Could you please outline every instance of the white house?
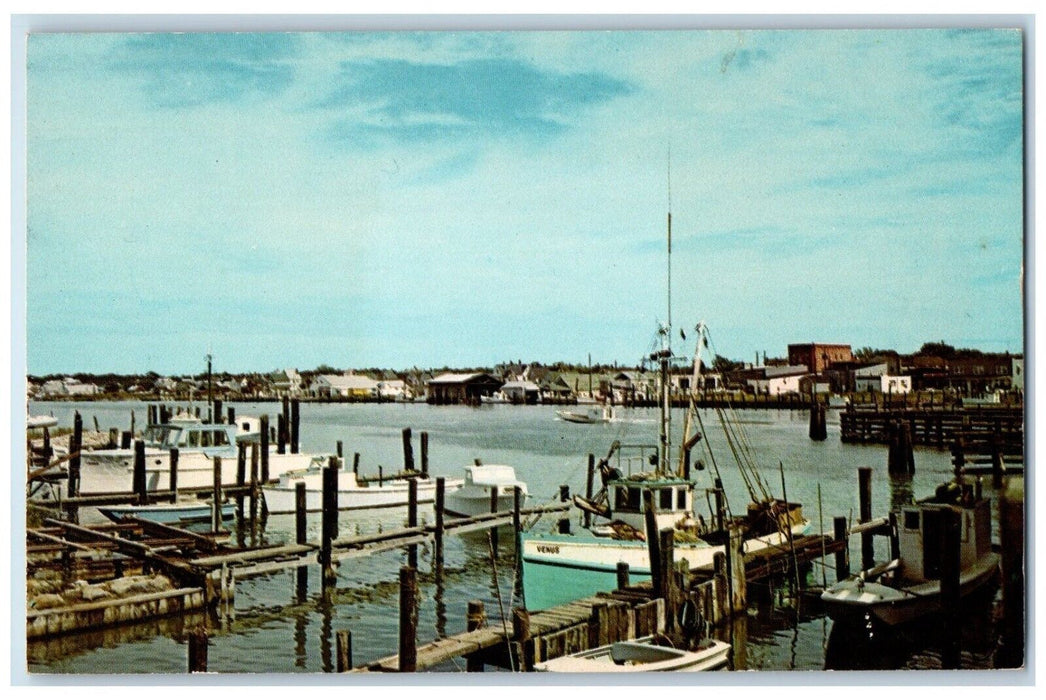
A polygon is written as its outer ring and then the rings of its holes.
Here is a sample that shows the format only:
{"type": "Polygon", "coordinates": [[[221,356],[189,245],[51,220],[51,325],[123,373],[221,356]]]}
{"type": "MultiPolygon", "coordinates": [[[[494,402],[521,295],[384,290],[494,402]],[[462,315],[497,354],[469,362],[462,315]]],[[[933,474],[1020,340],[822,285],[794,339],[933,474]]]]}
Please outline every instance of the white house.
{"type": "Polygon", "coordinates": [[[81,382],[71,377],[67,377],[60,380],[49,380],[42,385],[39,392],[39,396],[80,396],[93,395],[101,393],[101,388],[94,384],[81,382]]]}
{"type": "Polygon", "coordinates": [[[800,380],[809,374],[805,365],[789,365],[787,366],[772,366],[764,367],[761,377],[751,378],[747,380],[748,385],[753,387],[756,392],[773,396],[792,393],[798,393],[800,389],[800,380]]]}
{"type": "Polygon", "coordinates": [[[407,388],[405,380],[399,379],[393,379],[391,380],[384,380],[378,381],[376,390],[379,397],[385,399],[395,399],[401,397],[410,397],[410,393],[407,388]]]}
{"type": "Polygon", "coordinates": [[[886,394],[905,394],[911,392],[912,385],[911,376],[893,376],[888,374],[888,366],[885,362],[856,369],[854,373],[854,387],[857,392],[876,392],[886,394]]]}
{"type": "Polygon", "coordinates": [[[350,372],[342,375],[319,375],[315,377],[309,387],[309,394],[316,397],[367,398],[377,396],[378,388],[378,381],[364,375],[358,375],[350,372]]]}
{"type": "Polygon", "coordinates": [[[510,381],[503,384],[500,390],[506,398],[515,403],[535,403],[539,401],[541,392],[539,387],[536,383],[524,380],[510,381]]]}

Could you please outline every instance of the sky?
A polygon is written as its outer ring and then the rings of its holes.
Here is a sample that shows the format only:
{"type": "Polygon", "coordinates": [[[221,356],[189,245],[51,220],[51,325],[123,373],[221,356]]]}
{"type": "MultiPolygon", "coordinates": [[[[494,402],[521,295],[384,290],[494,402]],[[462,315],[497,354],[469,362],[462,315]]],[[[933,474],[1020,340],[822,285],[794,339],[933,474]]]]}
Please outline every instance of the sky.
{"type": "Polygon", "coordinates": [[[1022,34],[1016,30],[901,30],[581,31],[172,34],[34,34],[29,37],[27,65],[26,355],[29,373],[199,373],[211,353],[216,371],[242,372],[291,367],[478,367],[506,361],[638,363],[667,319],[667,214],[672,220],[671,316],[677,353],[690,353],[695,323],[707,322],[714,352],[735,360],[786,356],[788,343],[822,342],[914,352],[925,342],[1022,353],[1024,237],[1022,34]]]}

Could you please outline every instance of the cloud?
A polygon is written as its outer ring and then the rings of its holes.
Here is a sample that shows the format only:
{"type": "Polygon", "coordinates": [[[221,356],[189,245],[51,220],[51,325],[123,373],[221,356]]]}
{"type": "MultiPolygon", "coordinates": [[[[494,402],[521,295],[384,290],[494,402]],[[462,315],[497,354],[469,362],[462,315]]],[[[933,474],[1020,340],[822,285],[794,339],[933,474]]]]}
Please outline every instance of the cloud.
{"type": "Polygon", "coordinates": [[[512,59],[491,58],[470,60],[444,65],[390,59],[367,62],[345,62],[335,79],[338,84],[316,106],[321,109],[338,110],[349,108],[357,111],[354,117],[339,120],[332,131],[332,136],[370,144],[390,139],[411,142],[429,142],[444,138],[464,139],[479,136],[550,137],[569,128],[582,108],[606,102],[633,90],[626,82],[598,72],[558,74],[539,70],[529,63],[512,59]]]}
{"type": "Polygon", "coordinates": [[[109,61],[109,68],[137,76],[142,80],[142,88],[156,106],[170,108],[195,106],[216,102],[229,102],[270,97],[281,93],[292,84],[295,69],[286,61],[296,54],[298,40],[294,35],[275,33],[243,34],[170,34],[157,33],[132,36],[116,47],[109,61]]]}

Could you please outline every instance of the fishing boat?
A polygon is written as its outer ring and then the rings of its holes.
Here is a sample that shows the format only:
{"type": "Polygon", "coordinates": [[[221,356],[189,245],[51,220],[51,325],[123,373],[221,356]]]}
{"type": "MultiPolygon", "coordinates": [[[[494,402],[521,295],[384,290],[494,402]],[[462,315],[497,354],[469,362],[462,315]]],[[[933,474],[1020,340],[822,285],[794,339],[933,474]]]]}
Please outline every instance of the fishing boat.
{"type": "Polygon", "coordinates": [[[613,406],[606,405],[601,407],[581,408],[556,411],[557,416],[562,420],[573,423],[588,424],[605,423],[614,420],[615,415],[613,406]]]}
{"type": "Polygon", "coordinates": [[[945,511],[952,511],[960,516],[959,597],[965,597],[982,588],[996,576],[1000,559],[991,549],[991,501],[981,493],[979,485],[951,482],[938,488],[933,496],[901,509],[897,522],[897,558],[859,573],[829,587],[821,596],[827,613],[834,620],[864,620],[869,617],[889,625],[901,624],[941,611],[942,554],[939,542],[945,511]]]}
{"type": "MultiPolygon", "coordinates": [[[[398,475],[380,479],[361,479],[352,469],[343,469],[338,471],[338,509],[343,511],[403,507],[408,506],[410,481],[414,480],[417,484],[418,504],[431,503],[435,500],[436,480],[420,474],[408,476],[398,475]]],[[[267,510],[273,514],[294,513],[297,483],[305,483],[306,512],[320,512],[322,508],[322,465],[316,464],[306,469],[287,472],[280,476],[278,483],[262,487],[267,510]]],[[[449,495],[464,484],[464,479],[445,479],[445,494],[449,495]]]]}
{"type": "Polygon", "coordinates": [[[480,396],[480,401],[482,405],[486,405],[507,404],[511,403],[511,399],[502,391],[497,391],[492,394],[480,396]]]}
{"type": "MultiPolygon", "coordinates": [[[[258,431],[250,419],[243,418],[242,425],[203,422],[192,414],[177,414],[168,423],[146,426],[141,438],[145,447],[147,491],[166,490],[170,488],[170,454],[172,449],[178,449],[177,485],[180,489],[206,487],[213,485],[214,457],[221,458],[221,481],[224,486],[235,486],[237,477],[239,445],[258,441],[258,431]]],[[[135,449],[85,450],[81,455],[79,492],[83,495],[112,492],[128,492],[132,490],[135,449]]],[[[324,461],[326,456],[301,453],[279,453],[275,445],[270,445],[268,458],[269,478],[275,478],[288,471],[307,467],[315,460],[324,461]]]]}
{"type": "Polygon", "coordinates": [[[657,645],[655,637],[645,637],[631,641],[623,641],[535,664],[535,670],[549,672],[610,673],[619,672],[694,672],[714,670],[727,664],[731,645],[721,641],[709,639],[692,651],[657,645]]]}
{"type": "Polygon", "coordinates": [[[514,492],[516,487],[520,487],[522,499],[526,499],[528,495],[527,486],[524,482],[517,480],[514,468],[506,465],[471,465],[464,468],[465,476],[462,486],[446,496],[445,509],[450,514],[463,517],[467,517],[491,512],[491,493],[495,493],[497,511],[511,510],[514,506],[514,492]]]}
{"type": "Polygon", "coordinates": [[[26,427],[29,429],[38,429],[54,427],[57,425],[57,419],[52,416],[44,415],[42,416],[28,416],[26,427]]]}
{"type": "MultiPolygon", "coordinates": [[[[212,518],[213,506],[210,502],[192,503],[157,504],[144,506],[101,506],[97,509],[112,521],[117,522],[125,516],[132,516],[164,524],[177,525],[205,522],[209,522],[212,518]]],[[[221,505],[221,514],[222,520],[232,520],[235,516],[235,504],[229,502],[221,505]]]]}
{"type": "MultiPolygon", "coordinates": [[[[645,359],[659,368],[659,435],[657,444],[624,445],[616,440],[598,466],[603,489],[593,497],[574,496],[574,505],[588,515],[587,525],[574,533],[525,532],[521,537],[524,599],[529,610],[545,609],[616,588],[618,563],[626,563],[633,576],[651,575],[646,526],[648,510],[657,530],[671,528],[674,533],[674,557],[677,562],[685,561],[691,570],[712,565],[716,554],[724,551],[731,527],[740,530],[746,549],[787,546],[793,536],[801,534],[809,527],[800,505],[772,497],[745,448],[732,450],[751,497],[745,516],[732,517],[719,479],[714,493],[723,504],[707,522],[695,512],[695,483],[691,478],[690,451],[702,442],[717,477],[720,470],[707,441],[701,441],[703,427],[697,405],[703,350],[708,347],[707,329],[703,323],[697,325],[697,343],[693,358],[689,400],[677,466],[671,466],[671,405],[669,391],[670,367],[681,359],[673,357],[671,311],[671,214],[668,218],[668,287],[667,322],[659,327],[654,349],[645,359]]],[[[744,445],[744,432],[726,420],[725,412],[717,412],[731,447],[744,445]]]]}

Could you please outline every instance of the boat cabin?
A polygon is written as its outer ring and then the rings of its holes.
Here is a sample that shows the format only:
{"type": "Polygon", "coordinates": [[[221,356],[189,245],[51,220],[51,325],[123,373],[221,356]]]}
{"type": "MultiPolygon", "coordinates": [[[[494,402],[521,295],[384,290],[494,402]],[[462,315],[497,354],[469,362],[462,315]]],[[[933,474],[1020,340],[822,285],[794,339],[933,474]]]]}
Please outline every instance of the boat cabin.
{"type": "Polygon", "coordinates": [[[148,447],[167,450],[174,448],[184,449],[203,448],[225,448],[232,449],[235,443],[236,426],[221,424],[181,423],[173,424],[154,425],[147,427],[143,433],[143,439],[148,447]]]}
{"type": "Polygon", "coordinates": [[[972,485],[963,485],[964,492],[958,504],[942,503],[935,499],[902,509],[898,523],[898,541],[902,571],[901,576],[908,582],[918,582],[939,579],[941,574],[941,552],[940,545],[944,511],[951,510],[960,513],[960,568],[968,568],[991,550],[991,516],[989,500],[973,497],[972,485]]]}
{"type": "Polygon", "coordinates": [[[680,520],[693,517],[693,483],[679,477],[668,475],[651,475],[646,479],[632,477],[613,480],[607,483],[611,520],[620,520],[642,532],[645,528],[645,501],[644,492],[649,491],[653,493],[653,502],[658,529],[675,526],[680,520]]]}

